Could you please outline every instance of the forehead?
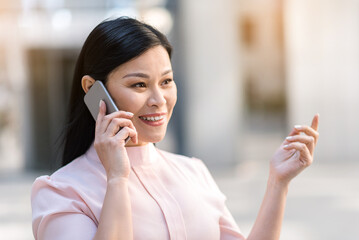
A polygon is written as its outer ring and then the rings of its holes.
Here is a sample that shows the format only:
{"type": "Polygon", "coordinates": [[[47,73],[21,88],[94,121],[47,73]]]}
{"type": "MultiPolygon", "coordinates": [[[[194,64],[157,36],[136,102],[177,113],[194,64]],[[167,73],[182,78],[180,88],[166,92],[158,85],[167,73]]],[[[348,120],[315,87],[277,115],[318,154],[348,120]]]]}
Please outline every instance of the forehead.
{"type": "Polygon", "coordinates": [[[163,46],[156,46],[151,48],[139,56],[121,65],[114,70],[110,75],[124,76],[127,74],[135,72],[142,72],[150,74],[154,74],[161,73],[167,70],[171,70],[172,68],[170,59],[168,54],[166,50],[163,46]]]}

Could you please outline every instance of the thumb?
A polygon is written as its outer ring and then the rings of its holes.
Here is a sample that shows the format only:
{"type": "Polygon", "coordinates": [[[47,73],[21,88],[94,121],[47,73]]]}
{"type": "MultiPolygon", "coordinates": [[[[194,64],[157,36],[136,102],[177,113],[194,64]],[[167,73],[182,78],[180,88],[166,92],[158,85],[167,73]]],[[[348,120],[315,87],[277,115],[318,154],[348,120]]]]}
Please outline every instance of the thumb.
{"type": "Polygon", "coordinates": [[[96,122],[101,122],[103,117],[105,116],[106,110],[106,105],[104,101],[102,100],[100,100],[99,105],[99,111],[96,122]]]}

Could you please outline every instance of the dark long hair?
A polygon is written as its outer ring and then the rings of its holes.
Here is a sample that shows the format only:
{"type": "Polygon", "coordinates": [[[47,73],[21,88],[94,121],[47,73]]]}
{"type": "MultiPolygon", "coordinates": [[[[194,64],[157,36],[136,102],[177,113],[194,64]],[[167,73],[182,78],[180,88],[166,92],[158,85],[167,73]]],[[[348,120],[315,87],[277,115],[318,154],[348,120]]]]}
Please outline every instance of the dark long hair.
{"type": "Polygon", "coordinates": [[[160,45],[166,49],[171,59],[172,47],[166,37],[166,36],[151,26],[134,19],[125,17],[121,17],[113,20],[108,20],[101,23],[90,33],[83,46],[79,55],[76,65],[73,80],[68,112],[67,121],[62,141],[63,146],[62,165],[63,166],[85,153],[93,142],[95,135],[95,121],[86,106],[83,99],[85,94],[82,88],[81,80],[84,75],[88,75],[97,80],[101,81],[105,84],[110,73],[120,65],[127,62],[132,59],[139,56],[152,47],[160,45]]]}

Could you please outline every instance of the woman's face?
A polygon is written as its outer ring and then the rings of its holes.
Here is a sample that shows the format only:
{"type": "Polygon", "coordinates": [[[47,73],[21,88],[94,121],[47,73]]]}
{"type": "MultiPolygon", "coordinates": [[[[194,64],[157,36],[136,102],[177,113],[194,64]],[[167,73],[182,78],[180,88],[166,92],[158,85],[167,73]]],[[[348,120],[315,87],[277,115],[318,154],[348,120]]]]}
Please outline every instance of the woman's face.
{"type": "MultiPolygon", "coordinates": [[[[171,63],[167,52],[163,46],[156,46],[148,50],[138,57],[121,65],[109,74],[106,86],[117,106],[121,110],[132,112],[134,115],[132,121],[137,131],[138,137],[138,145],[143,145],[149,142],[159,142],[164,138],[168,123],[171,117],[173,109],[177,100],[177,89],[173,79],[173,75],[171,63]]],[[[130,140],[126,146],[134,145],[130,140]]]]}

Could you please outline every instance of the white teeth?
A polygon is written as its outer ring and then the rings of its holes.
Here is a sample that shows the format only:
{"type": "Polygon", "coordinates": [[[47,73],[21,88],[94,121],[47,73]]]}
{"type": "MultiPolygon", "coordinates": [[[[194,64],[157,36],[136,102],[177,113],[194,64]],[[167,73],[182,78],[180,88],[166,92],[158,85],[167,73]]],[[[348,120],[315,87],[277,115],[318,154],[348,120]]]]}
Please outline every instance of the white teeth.
{"type": "Polygon", "coordinates": [[[150,117],[140,117],[140,118],[145,120],[148,121],[158,121],[164,118],[163,114],[162,116],[150,117]]]}

